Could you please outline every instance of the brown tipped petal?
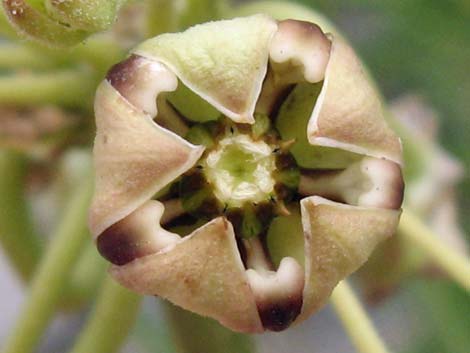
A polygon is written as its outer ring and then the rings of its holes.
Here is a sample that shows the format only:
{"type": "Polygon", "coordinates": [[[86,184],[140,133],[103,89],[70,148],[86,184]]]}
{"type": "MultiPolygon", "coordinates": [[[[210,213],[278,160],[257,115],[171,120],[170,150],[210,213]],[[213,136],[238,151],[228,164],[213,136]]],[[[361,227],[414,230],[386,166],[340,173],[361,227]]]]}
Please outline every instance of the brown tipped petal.
{"type": "Polygon", "coordinates": [[[399,164],[402,162],[400,140],[388,126],[384,118],[384,114],[380,98],[375,87],[373,86],[355,53],[341,38],[334,36],[332,40],[332,44],[329,61],[327,66],[324,83],[308,125],[307,131],[310,144],[340,148],[345,150],[378,158],[385,158],[399,164]]]}
{"type": "Polygon", "coordinates": [[[330,201],[320,197],[314,196],[301,200],[302,221],[305,234],[305,284],[302,311],[297,321],[302,321],[325,304],[329,296],[337,283],[361,266],[367,259],[376,245],[394,233],[399,220],[400,211],[374,208],[351,206],[330,201]]]}
{"type": "Polygon", "coordinates": [[[399,209],[402,203],[404,191],[404,184],[400,166],[395,163],[384,159],[380,159],[369,157],[365,157],[360,161],[352,164],[344,170],[340,171],[313,172],[308,175],[302,175],[299,184],[299,192],[304,195],[316,195],[337,200],[340,200],[352,205],[367,207],[385,208],[392,209],[399,209]]]}
{"type": "Polygon", "coordinates": [[[278,65],[274,65],[274,70],[284,71],[279,73],[289,76],[293,76],[292,71],[299,71],[300,75],[296,75],[298,79],[312,83],[320,82],[324,79],[326,67],[328,62],[331,43],[326,36],[318,26],[312,23],[295,20],[285,20],[278,23],[278,29],[271,42],[270,49],[270,58],[274,64],[284,64],[284,69],[278,65]]]}
{"type": "Polygon", "coordinates": [[[164,211],[164,205],[158,201],[150,200],[122,220],[112,225],[99,235],[96,241],[100,254],[112,263],[116,265],[123,265],[143,256],[155,253],[166,247],[178,242],[180,238],[177,234],[171,233],[163,229],[160,225],[164,211]]]}
{"type": "Polygon", "coordinates": [[[295,259],[288,257],[283,258],[277,271],[268,271],[249,269],[246,272],[250,286],[254,294],[260,317],[264,328],[273,331],[280,331],[286,329],[297,317],[301,311],[304,282],[304,270],[295,259]]]}
{"type": "Polygon", "coordinates": [[[95,192],[90,212],[90,228],[94,236],[101,234],[105,229],[128,215],[149,199],[158,191],[194,165],[203,152],[203,147],[190,144],[175,134],[162,128],[153,122],[150,116],[137,109],[121,96],[111,84],[105,79],[98,88],[95,101],[95,108],[97,131],[93,153],[95,164],[95,192]]]}
{"type": "Polygon", "coordinates": [[[134,54],[123,61],[113,66],[107,74],[106,79],[128,102],[138,109],[143,111],[152,116],[157,114],[156,98],[160,92],[174,91],[178,85],[176,76],[162,64],[153,60],[134,54]]]}
{"type": "Polygon", "coordinates": [[[111,271],[112,276],[125,286],[140,293],[161,296],[182,307],[204,316],[212,317],[233,330],[250,333],[259,332],[263,330],[253,295],[248,283],[243,265],[239,255],[232,226],[223,218],[216,218],[183,239],[173,247],[165,249],[161,252],[138,259],[124,266],[112,266],[111,271]]]}
{"type": "Polygon", "coordinates": [[[265,15],[256,15],[250,17],[206,23],[192,27],[181,33],[169,33],[148,40],[136,48],[135,53],[139,55],[155,59],[164,63],[175,72],[179,79],[191,90],[213,106],[220,112],[238,123],[254,123],[253,115],[255,107],[267,69],[268,53],[268,46],[271,38],[277,28],[276,22],[265,15]]]}

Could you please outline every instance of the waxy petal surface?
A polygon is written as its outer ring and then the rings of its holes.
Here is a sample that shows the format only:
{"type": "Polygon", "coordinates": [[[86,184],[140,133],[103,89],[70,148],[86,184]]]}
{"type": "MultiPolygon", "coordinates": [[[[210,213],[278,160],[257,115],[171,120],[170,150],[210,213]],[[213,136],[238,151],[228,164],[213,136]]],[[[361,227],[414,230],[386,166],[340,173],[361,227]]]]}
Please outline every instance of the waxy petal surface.
{"type": "Polygon", "coordinates": [[[184,238],[178,243],[155,254],[143,257],[123,266],[113,266],[110,274],[126,287],[143,294],[156,295],[163,297],[184,308],[200,314],[214,318],[226,326],[236,331],[247,332],[262,332],[263,330],[252,291],[248,285],[244,267],[238,251],[232,226],[223,218],[216,218],[184,238]]]}
{"type": "Polygon", "coordinates": [[[193,27],[184,32],[176,34],[165,34],[146,41],[135,49],[134,53],[161,61],[171,69],[185,85],[234,121],[242,123],[254,123],[253,112],[267,68],[269,42],[277,28],[276,22],[263,14],[249,17],[208,23],[193,27]]]}
{"type": "Polygon", "coordinates": [[[301,200],[302,221],[305,235],[305,277],[306,275],[302,312],[296,321],[302,321],[325,304],[335,286],[341,280],[361,266],[367,259],[377,244],[393,234],[398,223],[400,211],[384,209],[352,206],[330,201],[319,196],[313,196],[301,200]]]}
{"type": "Polygon", "coordinates": [[[155,124],[150,116],[132,106],[105,80],[99,87],[96,95],[95,106],[97,133],[93,152],[94,156],[96,176],[95,181],[95,192],[90,213],[90,227],[95,238],[108,227],[126,216],[152,197],[155,193],[193,166],[202,154],[203,147],[192,145],[177,135],[155,124]]]}
{"type": "Polygon", "coordinates": [[[386,158],[400,165],[402,161],[400,140],[388,126],[385,120],[382,104],[375,87],[372,84],[359,60],[350,46],[339,37],[333,36],[330,58],[327,66],[324,83],[308,125],[308,136],[310,144],[340,148],[353,152],[379,158],[386,158]]]}

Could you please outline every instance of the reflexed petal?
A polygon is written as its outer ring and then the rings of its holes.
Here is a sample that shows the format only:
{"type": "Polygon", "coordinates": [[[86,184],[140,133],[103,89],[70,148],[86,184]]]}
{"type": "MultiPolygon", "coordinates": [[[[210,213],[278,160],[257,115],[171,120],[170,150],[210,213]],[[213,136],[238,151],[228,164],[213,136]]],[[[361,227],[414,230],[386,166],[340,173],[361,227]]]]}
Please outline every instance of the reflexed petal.
{"type": "Polygon", "coordinates": [[[340,200],[348,204],[367,207],[372,207],[394,209],[399,209],[403,201],[404,185],[402,176],[400,166],[393,162],[384,159],[380,159],[369,157],[364,157],[363,159],[352,164],[344,170],[336,171],[313,171],[306,175],[301,175],[299,186],[299,193],[303,195],[315,195],[336,200],[340,200]]]}
{"type": "Polygon", "coordinates": [[[330,201],[320,197],[314,196],[301,200],[302,219],[305,235],[305,272],[306,278],[302,312],[298,321],[305,319],[312,313],[324,305],[336,284],[359,267],[365,262],[376,245],[380,242],[393,234],[398,223],[400,211],[374,208],[351,206],[330,201]]]}
{"type": "Polygon", "coordinates": [[[237,122],[254,123],[253,112],[267,68],[269,42],[277,27],[276,22],[264,15],[258,15],[250,17],[208,23],[193,27],[184,32],[176,34],[164,34],[146,41],[136,48],[134,52],[139,55],[155,59],[162,62],[172,69],[184,84],[211,104],[222,113],[237,122]]]}
{"type": "Polygon", "coordinates": [[[397,163],[401,164],[401,147],[400,140],[388,126],[385,120],[381,101],[376,89],[372,84],[354,51],[339,37],[333,36],[332,41],[332,48],[323,86],[308,125],[308,137],[311,144],[338,148],[378,158],[385,158],[397,163]]]}
{"type": "Polygon", "coordinates": [[[325,71],[328,62],[331,44],[327,37],[317,25],[312,23],[294,20],[286,20],[279,23],[278,28],[271,42],[270,49],[270,58],[275,64],[274,70],[282,68],[278,67],[283,64],[287,67],[278,74],[285,76],[290,76],[296,80],[292,82],[301,82],[306,81],[312,83],[320,82],[324,79],[325,71]]]}
{"type": "MultiPolygon", "coordinates": [[[[123,265],[141,257],[155,253],[166,247],[176,243],[181,239],[178,235],[167,231],[161,227],[160,223],[164,223],[164,205],[158,201],[150,200],[145,203],[123,219],[109,227],[99,235],[96,241],[100,254],[114,264],[119,265],[123,265]]],[[[166,217],[172,216],[165,212],[166,217]]]]}
{"type": "Polygon", "coordinates": [[[123,266],[113,266],[111,270],[112,276],[125,286],[140,293],[161,296],[182,307],[197,313],[217,319],[224,325],[236,331],[249,332],[262,332],[262,327],[253,294],[247,282],[245,271],[238,251],[232,226],[223,218],[216,218],[183,239],[177,244],[158,253],[141,258],[123,266]]]}
{"type": "Polygon", "coordinates": [[[192,145],[176,135],[154,123],[149,115],[139,111],[127,102],[108,82],[104,81],[98,89],[95,102],[95,109],[97,129],[94,151],[95,168],[96,172],[95,193],[90,213],[90,227],[95,237],[114,223],[128,215],[166,185],[194,165],[199,158],[203,151],[203,147],[192,145]]]}
{"type": "Polygon", "coordinates": [[[158,95],[162,92],[166,92],[175,90],[177,86],[177,81],[176,76],[161,63],[136,55],[131,55],[130,57],[112,67],[109,71],[106,77],[107,81],[130,103],[136,108],[145,112],[153,117],[157,114],[157,107],[156,100],[158,95]]]}

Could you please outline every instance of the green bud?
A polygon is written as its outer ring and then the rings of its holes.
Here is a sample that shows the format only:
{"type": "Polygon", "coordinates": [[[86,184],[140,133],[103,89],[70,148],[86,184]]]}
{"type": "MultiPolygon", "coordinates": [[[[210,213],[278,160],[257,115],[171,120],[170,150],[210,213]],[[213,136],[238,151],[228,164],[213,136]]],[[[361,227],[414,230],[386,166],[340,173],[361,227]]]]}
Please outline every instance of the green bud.
{"type": "Polygon", "coordinates": [[[188,132],[185,137],[185,139],[194,144],[199,145],[203,145],[208,148],[213,148],[214,144],[215,143],[210,131],[204,126],[199,124],[190,128],[188,132]]]}
{"type": "Polygon", "coordinates": [[[259,138],[263,135],[268,132],[271,127],[271,122],[269,118],[266,114],[254,113],[255,122],[252,126],[252,134],[255,139],[259,138]]]}

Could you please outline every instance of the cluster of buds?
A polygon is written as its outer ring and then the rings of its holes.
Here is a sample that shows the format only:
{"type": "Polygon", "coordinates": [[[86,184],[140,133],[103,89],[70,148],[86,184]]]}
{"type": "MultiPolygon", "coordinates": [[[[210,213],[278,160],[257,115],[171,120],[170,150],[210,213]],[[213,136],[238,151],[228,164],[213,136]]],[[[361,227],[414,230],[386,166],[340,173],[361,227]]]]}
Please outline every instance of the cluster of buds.
{"type": "Polygon", "coordinates": [[[184,308],[211,318],[236,331],[254,333],[269,330],[279,331],[304,320],[325,303],[336,284],[363,264],[377,244],[394,233],[398,222],[403,194],[400,141],[386,123],[380,100],[354,52],[341,38],[325,33],[315,24],[295,20],[275,21],[263,14],[199,25],[177,34],[165,34],[146,41],[133,50],[129,57],[112,68],[98,89],[95,102],[97,133],[94,148],[96,178],[95,193],[90,213],[90,227],[100,253],[112,263],[110,273],[121,284],[139,293],[163,297],[184,308]]]}

